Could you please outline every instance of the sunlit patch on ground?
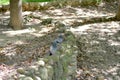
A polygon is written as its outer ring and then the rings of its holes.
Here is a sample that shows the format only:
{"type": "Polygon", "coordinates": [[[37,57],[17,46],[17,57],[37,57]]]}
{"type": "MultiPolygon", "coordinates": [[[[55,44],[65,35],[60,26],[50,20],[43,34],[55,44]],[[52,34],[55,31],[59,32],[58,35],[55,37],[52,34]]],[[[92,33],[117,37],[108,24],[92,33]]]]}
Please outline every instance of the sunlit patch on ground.
{"type": "MultiPolygon", "coordinates": [[[[85,50],[88,54],[87,53],[87,58],[85,57],[86,60],[83,63],[85,66],[87,62],[90,67],[91,68],[85,67],[81,69],[78,69],[77,73],[77,77],[81,78],[82,80],[86,79],[90,77],[95,78],[96,78],[97,75],[99,79],[101,77],[103,78],[105,76],[99,76],[99,72],[106,76],[114,75],[118,75],[118,79],[119,79],[120,70],[119,58],[118,58],[120,54],[120,37],[119,33],[120,27],[120,22],[115,21],[98,23],[94,22],[95,23],[89,24],[80,25],[79,26],[79,22],[83,22],[84,19],[88,19],[88,20],[93,17],[98,17],[113,16],[116,14],[105,11],[99,11],[96,9],[91,10],[89,9],[78,7],[80,8],[65,7],[67,8],[62,9],[58,9],[50,10],[42,12],[37,11],[35,12],[23,12],[24,22],[26,29],[14,31],[9,28],[3,26],[9,23],[9,13],[4,14],[4,16],[0,14],[0,32],[0,44],[1,46],[5,46],[5,48],[1,47],[0,51],[0,55],[6,54],[6,56],[16,56],[15,54],[22,54],[22,56],[20,55],[19,56],[24,58],[29,57],[28,61],[30,62],[37,56],[41,56],[40,54],[44,55],[48,50],[50,45],[50,44],[59,33],[59,31],[55,33],[53,32],[58,30],[60,29],[56,29],[57,25],[55,24],[60,23],[64,24],[58,26],[63,27],[63,25],[65,25],[65,29],[70,29],[71,32],[76,33],[74,34],[78,36],[86,35],[88,39],[82,40],[85,41],[85,40],[91,45],[88,45],[88,49],[87,50],[85,45],[85,50]],[[50,24],[42,24],[42,20],[46,19],[51,18],[53,19],[50,24]],[[78,23],[78,25],[74,28],[72,25],[78,23]],[[100,69],[99,67],[103,67],[105,69],[100,69]],[[106,64],[107,61],[109,65],[106,64]],[[109,54],[106,53],[109,52],[109,54]],[[30,57],[33,56],[35,57],[30,57]],[[115,73],[118,72],[119,72],[119,73],[115,73]]],[[[0,70],[2,70],[1,67],[6,70],[1,64],[0,66],[0,70]]],[[[1,76],[5,75],[2,73],[0,73],[0,77],[1,76]]]]}

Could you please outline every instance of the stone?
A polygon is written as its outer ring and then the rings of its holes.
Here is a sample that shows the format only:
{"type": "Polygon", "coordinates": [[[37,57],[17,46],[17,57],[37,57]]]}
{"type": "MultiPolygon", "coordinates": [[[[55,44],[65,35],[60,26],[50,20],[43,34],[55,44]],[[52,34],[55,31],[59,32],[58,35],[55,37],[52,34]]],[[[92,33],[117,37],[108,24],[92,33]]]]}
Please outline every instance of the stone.
{"type": "Polygon", "coordinates": [[[47,66],[46,67],[48,71],[49,80],[54,80],[52,78],[54,75],[54,70],[52,66],[49,65],[47,66]]]}
{"type": "Polygon", "coordinates": [[[78,51],[77,53],[76,41],[74,37],[71,33],[67,34],[69,33],[66,34],[65,32],[65,42],[64,40],[61,44],[61,47],[58,51],[57,49],[56,55],[48,56],[42,57],[44,58],[39,58],[39,59],[34,65],[36,66],[31,66],[26,69],[27,70],[21,69],[19,70],[21,71],[17,70],[19,71],[17,72],[24,73],[24,76],[20,77],[19,76],[19,80],[74,80],[75,78],[77,67],[77,55],[78,51]]]}
{"type": "Polygon", "coordinates": [[[30,77],[23,77],[18,80],[34,80],[30,77]]]}
{"type": "Polygon", "coordinates": [[[48,80],[49,75],[48,77],[48,71],[46,67],[39,67],[39,71],[40,75],[37,75],[43,80],[48,80]]]}
{"type": "Polygon", "coordinates": [[[26,76],[22,74],[21,74],[20,73],[19,78],[22,78],[26,76]]]}
{"type": "Polygon", "coordinates": [[[18,68],[17,71],[18,73],[22,74],[26,73],[25,72],[24,68],[18,68]]]}
{"type": "Polygon", "coordinates": [[[104,80],[104,76],[98,76],[96,80],[104,80]]]}
{"type": "Polygon", "coordinates": [[[32,73],[35,73],[35,71],[38,71],[38,67],[36,66],[30,66],[27,70],[32,73]]]}
{"type": "Polygon", "coordinates": [[[36,63],[36,64],[40,66],[45,66],[45,62],[42,60],[41,60],[36,63]]]}
{"type": "Polygon", "coordinates": [[[41,80],[41,78],[37,76],[34,76],[34,80],[41,80]]]}

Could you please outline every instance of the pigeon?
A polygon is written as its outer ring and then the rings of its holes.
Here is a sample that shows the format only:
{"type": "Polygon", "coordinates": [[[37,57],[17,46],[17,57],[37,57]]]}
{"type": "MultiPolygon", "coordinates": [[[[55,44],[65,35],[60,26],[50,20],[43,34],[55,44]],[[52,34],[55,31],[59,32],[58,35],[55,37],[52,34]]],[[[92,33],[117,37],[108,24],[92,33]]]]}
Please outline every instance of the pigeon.
{"type": "Polygon", "coordinates": [[[63,36],[64,35],[60,34],[57,39],[54,40],[58,43],[62,43],[64,39],[63,40],[63,36]]]}
{"type": "Polygon", "coordinates": [[[53,41],[50,47],[49,55],[51,56],[51,55],[55,54],[58,49],[58,45],[63,42],[63,35],[59,35],[58,38],[53,41]]]}
{"type": "Polygon", "coordinates": [[[56,52],[58,48],[58,43],[55,39],[54,43],[53,41],[50,47],[50,55],[49,53],[50,56],[56,53],[56,52]]]}

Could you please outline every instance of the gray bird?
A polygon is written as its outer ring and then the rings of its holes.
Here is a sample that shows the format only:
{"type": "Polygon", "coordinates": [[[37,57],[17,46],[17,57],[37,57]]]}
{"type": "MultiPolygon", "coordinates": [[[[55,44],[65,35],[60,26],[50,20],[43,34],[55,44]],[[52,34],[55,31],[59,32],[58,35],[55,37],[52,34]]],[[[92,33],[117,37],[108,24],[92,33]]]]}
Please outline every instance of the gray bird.
{"type": "Polygon", "coordinates": [[[50,55],[49,53],[50,56],[56,53],[56,52],[58,48],[58,43],[55,39],[54,43],[53,41],[50,47],[50,55]]]}
{"type": "Polygon", "coordinates": [[[61,35],[59,35],[58,38],[53,41],[50,47],[50,51],[49,53],[50,57],[51,55],[55,54],[58,49],[58,45],[63,42],[63,36],[61,35]]]}
{"type": "Polygon", "coordinates": [[[60,34],[57,39],[53,40],[56,41],[58,42],[56,43],[62,43],[64,39],[63,40],[63,36],[64,35],[60,34]]]}

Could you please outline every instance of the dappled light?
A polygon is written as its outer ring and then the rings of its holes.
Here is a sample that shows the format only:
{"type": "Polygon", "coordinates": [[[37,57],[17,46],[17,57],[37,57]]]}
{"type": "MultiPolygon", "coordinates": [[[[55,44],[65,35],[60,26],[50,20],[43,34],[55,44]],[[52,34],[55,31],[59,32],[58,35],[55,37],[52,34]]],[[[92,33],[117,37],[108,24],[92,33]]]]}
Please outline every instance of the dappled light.
{"type": "Polygon", "coordinates": [[[113,46],[120,46],[120,42],[118,41],[108,40],[110,45],[113,46]]]}
{"type": "Polygon", "coordinates": [[[22,35],[26,33],[36,32],[35,31],[35,29],[25,29],[23,30],[11,31],[4,31],[1,33],[8,35],[9,36],[22,35]]]}
{"type": "MultiPolygon", "coordinates": [[[[116,0],[112,2],[105,0],[95,0],[90,1],[84,0],[78,1],[80,0],[60,1],[55,1],[51,0],[50,2],[46,2],[47,0],[40,0],[43,2],[39,2],[39,0],[35,0],[38,2],[30,2],[25,0],[22,7],[23,11],[22,12],[22,19],[23,29],[22,26],[19,26],[21,29],[17,30],[12,30],[18,26],[18,25],[14,26],[14,28],[10,25],[11,16],[9,11],[10,7],[7,0],[3,0],[0,4],[5,4],[5,6],[1,5],[0,8],[0,80],[10,80],[8,79],[15,80],[55,80],[120,80],[120,26],[119,15],[116,16],[118,8],[118,4],[116,0]]],[[[14,23],[14,18],[13,21],[14,23]]]]}

